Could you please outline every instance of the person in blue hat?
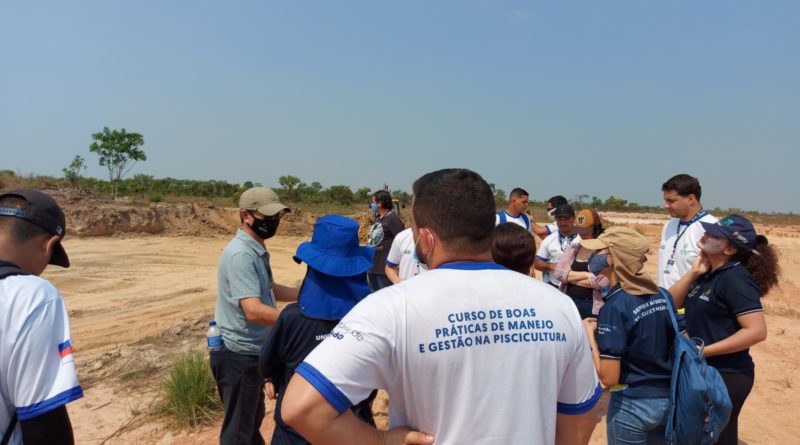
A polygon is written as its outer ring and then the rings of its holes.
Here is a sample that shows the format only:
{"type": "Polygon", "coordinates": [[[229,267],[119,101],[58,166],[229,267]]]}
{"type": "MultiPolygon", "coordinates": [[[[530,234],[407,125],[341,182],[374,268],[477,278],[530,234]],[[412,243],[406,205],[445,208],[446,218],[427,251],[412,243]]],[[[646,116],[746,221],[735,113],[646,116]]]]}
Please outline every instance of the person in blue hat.
{"type": "MultiPolygon", "coordinates": [[[[271,443],[275,445],[308,444],[306,440],[282,421],[280,409],[284,391],[296,368],[315,347],[330,335],[331,331],[351,308],[370,293],[366,273],[372,266],[374,255],[374,248],[359,246],[358,233],[359,225],[355,220],[337,215],[327,215],[317,219],[311,241],[298,246],[294,260],[308,264],[307,272],[299,292],[298,302],[288,305],[281,313],[261,351],[259,363],[259,372],[267,381],[267,397],[273,398],[277,395],[274,419],[276,424],[271,443]]],[[[364,421],[372,424],[371,398],[350,408],[364,421]]]]}
{"type": "Polygon", "coordinates": [[[754,383],[754,364],[749,352],[750,347],[766,339],[767,329],[760,298],[778,283],[779,271],[776,252],[763,235],[757,235],[752,223],[743,216],[732,214],[721,219],[716,223],[700,222],[706,232],[697,244],[701,252],[689,272],[670,289],[677,306],[685,308],[686,330],[690,336],[702,338],[705,346],[703,351],[708,363],[719,371],[727,387],[733,406],[731,417],[725,429],[721,432],[717,444],[738,444],[738,416],[754,383]]]}

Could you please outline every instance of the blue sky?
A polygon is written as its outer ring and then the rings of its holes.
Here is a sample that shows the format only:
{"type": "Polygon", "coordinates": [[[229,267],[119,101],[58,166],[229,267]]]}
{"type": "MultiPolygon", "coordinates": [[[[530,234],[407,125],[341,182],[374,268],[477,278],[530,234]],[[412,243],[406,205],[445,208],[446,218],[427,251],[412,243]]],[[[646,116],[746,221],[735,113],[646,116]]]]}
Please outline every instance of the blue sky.
{"type": "Polygon", "coordinates": [[[88,159],[90,176],[106,175],[88,149],[91,134],[105,126],[143,133],[148,160],[131,171],[163,177],[249,181],[278,186],[278,177],[289,173],[306,181],[378,189],[385,181],[394,189],[410,190],[412,181],[426,172],[445,167],[469,167],[507,191],[519,185],[540,201],[554,194],[616,196],[645,204],[661,203],[660,183],[678,172],[700,177],[705,206],[800,212],[800,25],[800,2],[790,1],[585,1],[299,1],[289,2],[123,1],[35,2],[7,1],[0,3],[0,166],[23,173],[58,175],[77,153],[88,159]]]}

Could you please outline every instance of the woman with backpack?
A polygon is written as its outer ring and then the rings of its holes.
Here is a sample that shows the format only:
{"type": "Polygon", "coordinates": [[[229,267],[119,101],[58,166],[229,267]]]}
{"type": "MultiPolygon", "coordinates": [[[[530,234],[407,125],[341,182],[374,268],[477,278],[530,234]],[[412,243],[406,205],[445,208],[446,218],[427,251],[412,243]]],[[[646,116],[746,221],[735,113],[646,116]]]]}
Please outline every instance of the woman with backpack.
{"type": "Polygon", "coordinates": [[[605,296],[605,303],[601,309],[597,320],[590,318],[584,320],[598,374],[603,385],[612,390],[607,415],[607,438],[609,444],[664,444],[666,423],[669,412],[670,381],[673,364],[671,352],[676,333],[669,314],[670,307],[654,281],[643,270],[649,246],[648,240],[631,228],[613,225],[595,239],[581,240],[581,246],[593,251],[588,260],[588,272],[608,278],[611,288],[605,296]]]}
{"type": "Polygon", "coordinates": [[[719,436],[718,445],[738,444],[738,416],[754,382],[754,364],[749,352],[750,347],[766,339],[767,329],[760,298],[777,284],[779,271],[775,249],[769,245],[766,237],[757,235],[752,223],[744,217],[734,214],[721,219],[717,224],[701,222],[706,232],[698,243],[701,253],[688,273],[670,289],[677,307],[685,307],[686,330],[690,336],[702,339],[705,345],[703,352],[708,364],[719,371],[726,385],[733,407],[730,420],[719,436]]]}

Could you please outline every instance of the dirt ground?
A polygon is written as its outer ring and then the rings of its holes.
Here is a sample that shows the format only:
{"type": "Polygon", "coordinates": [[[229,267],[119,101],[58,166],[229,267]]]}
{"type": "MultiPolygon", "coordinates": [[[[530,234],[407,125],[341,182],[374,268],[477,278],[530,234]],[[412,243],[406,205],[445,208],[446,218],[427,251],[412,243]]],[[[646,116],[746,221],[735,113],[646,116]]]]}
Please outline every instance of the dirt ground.
{"type": "MultiPolygon", "coordinates": [[[[173,431],[152,414],[156,401],[159,381],[173,357],[179,352],[203,347],[206,322],[212,317],[215,301],[217,260],[230,235],[214,228],[192,236],[174,236],[138,234],[119,237],[68,237],[64,243],[72,261],[71,269],[49,268],[45,275],[61,289],[69,309],[79,375],[85,390],[85,397],[68,405],[78,444],[188,444],[197,445],[217,443],[219,424],[192,431],[173,431]]],[[[800,226],[764,226],[759,228],[781,252],[782,285],[764,299],[769,330],[768,340],[752,349],[756,367],[756,385],[741,415],[741,438],[748,445],[797,443],[800,432],[794,410],[800,408],[799,356],[795,353],[800,346],[800,226]]],[[[302,278],[305,266],[295,264],[291,258],[298,244],[307,239],[305,234],[280,233],[268,242],[273,270],[280,284],[297,285],[302,278]]],[[[662,217],[636,220],[609,214],[613,222],[632,224],[652,240],[652,252],[656,251],[662,217]]],[[[607,397],[597,410],[598,424],[592,439],[593,444],[605,443],[604,415],[607,397]]],[[[386,400],[382,398],[376,402],[379,423],[386,423],[386,400]]],[[[262,430],[267,438],[273,428],[271,403],[262,430]]],[[[651,272],[656,268],[654,257],[647,263],[651,272]]]]}

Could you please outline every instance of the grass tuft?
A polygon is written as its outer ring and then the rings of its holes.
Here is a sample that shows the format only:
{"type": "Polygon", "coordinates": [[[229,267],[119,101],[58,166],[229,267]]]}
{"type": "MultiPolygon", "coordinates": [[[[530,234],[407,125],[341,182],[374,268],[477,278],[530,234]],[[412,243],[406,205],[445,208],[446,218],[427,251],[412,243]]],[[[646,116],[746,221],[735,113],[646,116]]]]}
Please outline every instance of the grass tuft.
{"type": "Polygon", "coordinates": [[[162,401],[159,412],[171,416],[178,427],[183,428],[213,423],[221,412],[221,402],[217,394],[215,382],[205,353],[198,351],[194,351],[179,357],[170,370],[169,376],[161,383],[162,401]]]}

